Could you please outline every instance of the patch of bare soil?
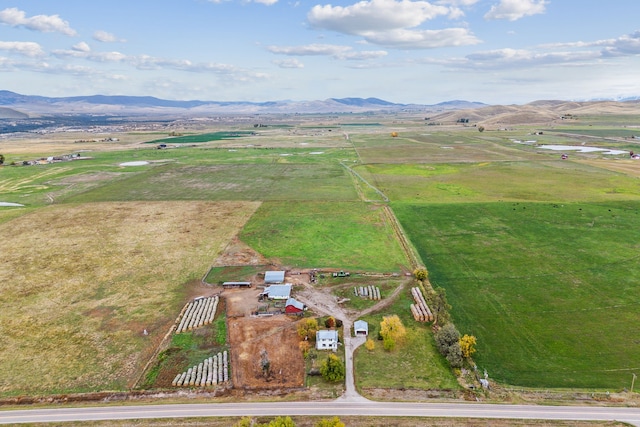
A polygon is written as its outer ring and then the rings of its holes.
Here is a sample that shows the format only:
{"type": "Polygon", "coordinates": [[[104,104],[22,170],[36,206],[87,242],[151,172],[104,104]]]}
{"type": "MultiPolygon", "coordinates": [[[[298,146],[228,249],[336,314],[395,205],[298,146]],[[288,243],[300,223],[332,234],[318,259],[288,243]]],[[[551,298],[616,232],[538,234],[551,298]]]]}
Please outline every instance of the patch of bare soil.
{"type": "Polygon", "coordinates": [[[263,256],[244,243],[236,236],[231,241],[220,256],[214,261],[214,267],[246,265],[263,265],[268,264],[267,259],[263,256]]]}
{"type": "Polygon", "coordinates": [[[301,353],[298,349],[299,338],[296,330],[296,320],[284,315],[258,318],[248,317],[229,318],[228,323],[230,344],[232,348],[231,359],[233,384],[236,388],[253,389],[284,388],[296,388],[304,386],[304,360],[301,353]],[[261,360],[265,351],[269,362],[269,369],[266,373],[262,368],[261,360]]]}

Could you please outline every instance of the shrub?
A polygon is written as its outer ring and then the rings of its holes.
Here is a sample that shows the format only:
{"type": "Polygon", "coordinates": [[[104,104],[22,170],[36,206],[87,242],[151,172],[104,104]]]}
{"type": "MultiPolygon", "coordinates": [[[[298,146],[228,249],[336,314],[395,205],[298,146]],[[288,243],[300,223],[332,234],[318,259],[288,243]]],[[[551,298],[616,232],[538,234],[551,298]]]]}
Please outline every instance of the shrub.
{"type": "Polygon", "coordinates": [[[345,367],[343,363],[337,355],[333,354],[329,354],[327,358],[322,364],[320,368],[320,372],[323,378],[328,381],[336,382],[344,380],[345,376],[345,367]]]}
{"type": "Polygon", "coordinates": [[[365,348],[370,351],[373,351],[375,348],[375,341],[374,341],[370,338],[369,337],[365,343],[365,348]]]}

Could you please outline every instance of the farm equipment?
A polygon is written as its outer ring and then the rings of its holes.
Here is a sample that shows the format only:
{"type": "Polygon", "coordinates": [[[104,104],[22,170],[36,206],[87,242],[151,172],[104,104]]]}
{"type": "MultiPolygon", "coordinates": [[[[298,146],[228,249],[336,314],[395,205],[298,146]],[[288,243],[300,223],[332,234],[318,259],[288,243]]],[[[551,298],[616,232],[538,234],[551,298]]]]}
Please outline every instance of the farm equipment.
{"type": "Polygon", "coordinates": [[[351,273],[340,270],[342,271],[336,272],[334,272],[333,275],[334,279],[336,277],[349,277],[351,273]]]}

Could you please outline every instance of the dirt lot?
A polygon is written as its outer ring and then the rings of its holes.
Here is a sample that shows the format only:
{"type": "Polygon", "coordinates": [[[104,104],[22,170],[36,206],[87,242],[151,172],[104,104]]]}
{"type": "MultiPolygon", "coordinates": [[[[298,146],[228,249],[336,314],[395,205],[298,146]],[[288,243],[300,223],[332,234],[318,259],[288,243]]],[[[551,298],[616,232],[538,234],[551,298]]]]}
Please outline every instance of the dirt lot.
{"type": "Polygon", "coordinates": [[[230,343],[232,347],[231,357],[233,385],[237,388],[253,389],[276,388],[295,388],[304,386],[304,360],[298,348],[299,339],[296,330],[296,320],[284,315],[270,317],[254,318],[241,317],[229,319],[229,329],[230,343]],[[270,372],[268,376],[264,375],[261,366],[261,355],[262,351],[266,351],[270,362],[270,372]]]}

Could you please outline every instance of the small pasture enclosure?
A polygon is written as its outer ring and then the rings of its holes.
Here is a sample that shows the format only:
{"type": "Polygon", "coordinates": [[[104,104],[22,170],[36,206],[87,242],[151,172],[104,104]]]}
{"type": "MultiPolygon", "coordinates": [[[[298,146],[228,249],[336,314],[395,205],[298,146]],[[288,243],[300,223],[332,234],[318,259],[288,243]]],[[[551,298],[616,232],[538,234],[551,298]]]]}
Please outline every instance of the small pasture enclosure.
{"type": "Polygon", "coordinates": [[[172,386],[185,387],[202,387],[213,386],[229,382],[229,363],[227,350],[206,359],[202,362],[177,375],[172,382],[172,386]]]}

